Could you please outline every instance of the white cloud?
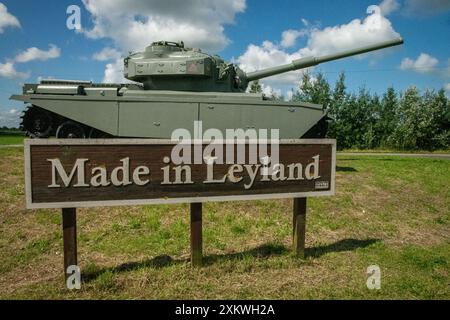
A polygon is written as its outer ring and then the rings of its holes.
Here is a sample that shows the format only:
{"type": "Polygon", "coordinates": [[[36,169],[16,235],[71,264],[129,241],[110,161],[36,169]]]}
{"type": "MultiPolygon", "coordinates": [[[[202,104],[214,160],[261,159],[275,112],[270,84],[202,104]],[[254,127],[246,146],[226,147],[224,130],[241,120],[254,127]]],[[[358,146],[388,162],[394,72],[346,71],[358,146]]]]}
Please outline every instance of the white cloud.
{"type": "Polygon", "coordinates": [[[420,73],[424,74],[427,73],[435,72],[435,67],[438,65],[439,61],[434,57],[430,56],[430,55],[425,53],[421,53],[418,58],[414,60],[410,58],[404,58],[401,63],[400,65],[400,69],[403,70],[411,70],[420,73]]]}
{"type": "Polygon", "coordinates": [[[294,46],[298,37],[302,36],[306,33],[305,32],[300,30],[296,30],[288,29],[290,30],[283,31],[282,35],[281,46],[287,48],[294,46]]]}
{"type": "Polygon", "coordinates": [[[39,49],[35,47],[32,47],[27,49],[19,54],[15,57],[15,61],[18,62],[23,63],[35,60],[45,61],[46,60],[56,58],[60,56],[61,50],[56,46],[50,43],[48,51],[47,49],[47,51],[39,49]]]}
{"type": "Polygon", "coordinates": [[[408,15],[414,16],[425,17],[444,13],[450,10],[450,0],[405,0],[404,7],[405,7],[404,12],[408,15]]]}
{"type": "Polygon", "coordinates": [[[444,85],[444,89],[446,92],[446,93],[450,98],[450,83],[445,83],[444,85]]]}
{"type": "MultiPolygon", "coordinates": [[[[266,68],[289,63],[293,60],[302,57],[298,51],[291,54],[285,51],[280,47],[269,41],[264,41],[261,46],[254,45],[252,44],[248,46],[246,52],[237,59],[239,65],[244,71],[249,72],[266,68]]],[[[294,71],[269,78],[263,81],[268,83],[285,84],[291,84],[300,80],[300,75],[301,71],[294,71]]]]}
{"type": "Polygon", "coordinates": [[[286,93],[286,101],[292,101],[293,95],[294,95],[294,91],[292,90],[287,90],[286,93]]]}
{"type": "Polygon", "coordinates": [[[400,36],[393,28],[391,23],[386,17],[381,14],[381,9],[377,6],[370,6],[367,11],[369,15],[363,20],[355,19],[347,24],[332,27],[328,27],[324,29],[315,29],[311,30],[310,37],[306,48],[300,50],[301,55],[322,55],[334,52],[363,46],[399,37],[400,36]]]}
{"type": "Polygon", "coordinates": [[[21,111],[17,109],[13,108],[8,110],[3,109],[5,108],[0,108],[0,125],[1,127],[5,126],[10,128],[14,127],[18,127],[20,122],[20,115],[21,111]]]}
{"type": "Polygon", "coordinates": [[[123,62],[123,58],[121,57],[109,63],[105,66],[104,76],[102,82],[105,83],[137,83],[135,82],[124,78],[123,73],[124,67],[123,62]]]}
{"type": "Polygon", "coordinates": [[[435,76],[446,79],[446,78],[450,78],[450,58],[448,58],[446,67],[439,66],[439,60],[436,58],[426,53],[421,53],[416,60],[407,57],[403,59],[399,67],[402,71],[413,71],[422,74],[427,74],[435,76]]]}
{"type": "Polygon", "coordinates": [[[113,2],[109,0],[83,0],[84,6],[91,15],[93,22],[92,29],[82,31],[87,37],[95,39],[104,38],[112,39],[117,49],[106,48],[92,57],[100,61],[115,60],[105,66],[103,82],[121,82],[125,81],[122,74],[123,62],[120,58],[119,50],[123,53],[130,51],[141,51],[152,42],[160,40],[175,41],[183,41],[189,47],[198,47],[207,51],[220,50],[227,46],[231,41],[224,35],[224,25],[234,23],[234,19],[237,13],[244,12],[246,5],[246,0],[235,0],[225,1],[221,0],[201,1],[192,0],[188,1],[166,0],[167,1],[151,0],[144,1],[136,0],[118,0],[113,2]]]}
{"type": "Polygon", "coordinates": [[[382,14],[385,16],[386,16],[396,11],[400,8],[400,5],[398,1],[396,0],[383,0],[379,5],[381,13],[382,14]]]}
{"type": "Polygon", "coordinates": [[[0,34],[3,33],[5,28],[10,27],[16,27],[20,28],[21,26],[19,21],[16,17],[9,13],[7,7],[2,3],[0,3],[0,34]]]}
{"type": "MultiPolygon", "coordinates": [[[[382,14],[382,10],[377,6],[370,6],[368,9],[368,15],[364,20],[356,19],[346,24],[324,28],[312,27],[306,22],[303,24],[308,28],[297,31],[307,36],[307,46],[291,53],[284,50],[283,40],[286,40],[286,32],[282,38],[281,45],[277,45],[270,41],[265,41],[260,45],[250,44],[242,55],[237,60],[241,68],[247,72],[289,63],[293,60],[309,56],[319,56],[359,47],[366,45],[399,37],[400,36],[394,29],[390,21],[382,14]]],[[[272,85],[284,85],[288,84],[292,85],[298,82],[303,71],[299,70],[264,79],[264,82],[272,85]]],[[[393,4],[391,2],[389,9],[392,13],[393,4]]],[[[287,44],[293,44],[288,39],[287,44]]],[[[388,10],[387,3],[384,10],[388,10]]],[[[293,30],[287,30],[289,34],[293,30]]]]}
{"type": "Polygon", "coordinates": [[[31,73],[27,72],[20,72],[16,70],[13,62],[9,61],[4,63],[5,64],[0,63],[0,77],[3,77],[11,79],[25,79],[29,77],[31,73]]]}
{"type": "Polygon", "coordinates": [[[277,98],[281,96],[282,94],[281,89],[277,89],[272,87],[269,85],[262,83],[261,84],[261,89],[263,94],[268,97],[272,97],[277,98]]]}
{"type": "Polygon", "coordinates": [[[121,58],[122,54],[116,49],[108,47],[104,47],[100,52],[94,53],[92,57],[93,57],[94,60],[101,61],[116,60],[120,58],[121,58]]]}
{"type": "Polygon", "coordinates": [[[102,82],[105,83],[128,83],[133,82],[129,80],[124,78],[123,73],[123,60],[122,58],[118,58],[113,62],[107,64],[105,68],[104,75],[102,82]]]}
{"type": "Polygon", "coordinates": [[[199,47],[206,50],[221,50],[231,41],[224,35],[224,25],[234,23],[235,15],[245,10],[246,6],[245,0],[232,0],[228,1],[218,0],[205,1],[149,0],[145,1],[135,0],[119,0],[115,1],[105,0],[83,0],[84,5],[91,15],[94,25],[92,29],[83,31],[89,38],[111,38],[124,52],[141,50],[152,42],[159,40],[177,41],[182,40],[189,46],[199,47]]]}

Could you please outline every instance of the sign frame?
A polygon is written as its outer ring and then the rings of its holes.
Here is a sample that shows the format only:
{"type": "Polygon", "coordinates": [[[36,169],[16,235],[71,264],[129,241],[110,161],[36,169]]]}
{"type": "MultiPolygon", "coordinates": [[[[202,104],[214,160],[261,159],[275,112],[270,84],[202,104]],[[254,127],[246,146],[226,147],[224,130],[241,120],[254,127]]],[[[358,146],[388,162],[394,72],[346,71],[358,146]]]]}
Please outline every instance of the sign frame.
{"type": "Polygon", "coordinates": [[[279,140],[279,145],[288,144],[328,144],[332,146],[331,162],[331,174],[330,189],[322,191],[321,190],[304,192],[276,193],[260,194],[193,197],[145,199],[112,200],[57,202],[33,202],[32,195],[31,172],[31,147],[34,145],[132,145],[177,145],[176,141],[165,139],[124,139],[25,139],[24,144],[25,172],[25,182],[26,204],[26,209],[41,209],[46,208],[50,209],[92,207],[140,205],[165,204],[234,201],[274,199],[300,198],[324,196],[331,196],[335,194],[336,156],[336,139],[291,139],[279,140]]]}

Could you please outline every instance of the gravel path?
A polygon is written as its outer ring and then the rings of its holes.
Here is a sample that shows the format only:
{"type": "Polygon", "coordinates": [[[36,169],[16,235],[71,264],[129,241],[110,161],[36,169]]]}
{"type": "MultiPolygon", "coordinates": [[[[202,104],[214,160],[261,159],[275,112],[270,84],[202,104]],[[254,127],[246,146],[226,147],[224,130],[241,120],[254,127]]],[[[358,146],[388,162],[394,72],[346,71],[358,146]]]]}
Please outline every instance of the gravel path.
{"type": "MultiPolygon", "coordinates": [[[[450,160],[450,154],[443,154],[421,153],[385,153],[365,152],[337,152],[337,155],[346,156],[393,156],[423,158],[430,158],[445,159],[450,160]]],[[[0,148],[21,148],[24,146],[22,145],[0,145],[0,148]]]]}
{"type": "Polygon", "coordinates": [[[423,158],[432,158],[445,159],[450,160],[450,154],[443,154],[421,153],[387,153],[355,152],[340,152],[336,153],[339,155],[350,156],[362,156],[360,155],[367,156],[393,156],[423,158]]]}

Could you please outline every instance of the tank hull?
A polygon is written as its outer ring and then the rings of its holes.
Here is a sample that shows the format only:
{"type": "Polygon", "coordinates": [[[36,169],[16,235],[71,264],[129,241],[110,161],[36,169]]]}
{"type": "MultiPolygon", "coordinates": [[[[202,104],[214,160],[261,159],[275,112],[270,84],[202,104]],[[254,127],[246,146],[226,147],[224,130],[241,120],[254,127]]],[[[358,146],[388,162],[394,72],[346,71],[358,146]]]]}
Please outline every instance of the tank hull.
{"type": "Polygon", "coordinates": [[[326,116],[321,106],[307,103],[299,103],[264,100],[261,95],[232,93],[211,92],[205,93],[169,91],[135,90],[114,87],[84,88],[81,95],[78,88],[71,92],[67,87],[61,86],[57,88],[47,88],[31,90],[24,90],[24,94],[11,96],[11,99],[22,101],[50,112],[57,120],[54,127],[65,121],[70,120],[82,125],[86,130],[94,128],[115,137],[164,138],[170,138],[175,129],[184,128],[194,135],[194,121],[201,121],[203,132],[211,128],[220,129],[225,136],[225,129],[279,129],[280,138],[285,139],[305,137],[307,132],[326,116]]]}

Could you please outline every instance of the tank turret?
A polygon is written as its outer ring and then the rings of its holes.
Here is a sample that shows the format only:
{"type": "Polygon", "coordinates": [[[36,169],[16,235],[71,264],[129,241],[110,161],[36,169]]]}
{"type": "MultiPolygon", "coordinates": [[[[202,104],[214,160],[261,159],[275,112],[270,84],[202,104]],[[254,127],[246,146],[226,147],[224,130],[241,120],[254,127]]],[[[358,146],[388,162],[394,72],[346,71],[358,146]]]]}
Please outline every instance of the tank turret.
{"type": "Polygon", "coordinates": [[[306,68],[330,61],[402,44],[403,40],[399,38],[333,54],[316,57],[307,57],[295,60],[288,64],[246,73],[237,66],[226,62],[218,56],[204,53],[199,49],[185,48],[183,42],[173,42],[161,41],[155,42],[146,48],[144,52],[133,53],[124,59],[124,75],[127,79],[143,83],[145,90],[165,90],[211,92],[245,92],[249,82],[287,72],[306,68]]]}

